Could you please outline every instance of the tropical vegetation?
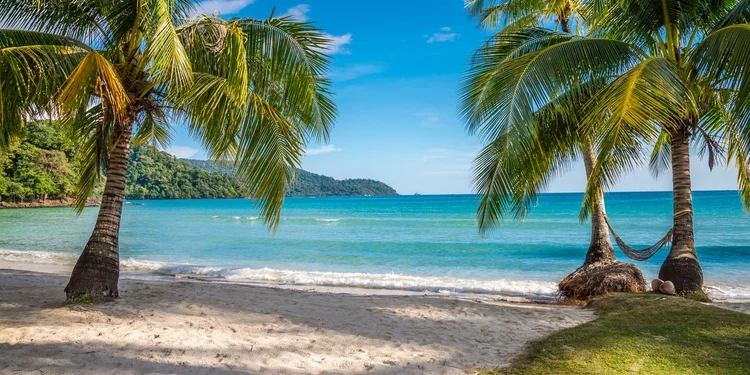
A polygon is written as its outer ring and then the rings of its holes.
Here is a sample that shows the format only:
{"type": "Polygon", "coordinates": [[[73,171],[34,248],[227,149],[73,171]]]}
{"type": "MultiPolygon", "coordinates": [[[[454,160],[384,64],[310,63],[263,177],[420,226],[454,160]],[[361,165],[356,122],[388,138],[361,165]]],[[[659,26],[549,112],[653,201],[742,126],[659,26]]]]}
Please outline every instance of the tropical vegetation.
{"type": "MultiPolygon", "coordinates": [[[[370,179],[351,179],[337,180],[331,177],[313,173],[301,169],[297,171],[296,179],[290,188],[287,192],[287,196],[306,196],[310,197],[327,196],[363,196],[370,195],[374,196],[383,195],[397,195],[398,193],[393,188],[382,182],[370,179]]],[[[220,173],[225,175],[234,176],[234,170],[228,165],[211,161],[188,159],[180,159],[197,167],[210,171],[220,173]]]]}
{"type": "Polygon", "coordinates": [[[535,28],[513,30],[494,42],[497,48],[480,56],[491,68],[484,74],[472,73],[487,82],[485,88],[467,92],[465,102],[480,103],[482,98],[501,96],[507,100],[493,100],[471,111],[470,129],[480,133],[490,144],[477,159],[477,170],[499,168],[493,153],[512,153],[503,149],[519,149],[515,153],[522,157],[510,178],[489,178],[483,186],[498,190],[487,212],[501,212],[503,206],[510,205],[517,212],[524,212],[530,201],[528,192],[548,181],[546,171],[563,169],[572,156],[568,146],[576,137],[589,136],[597,150],[596,161],[590,170],[581,218],[594,213],[603,191],[610,187],[622,176],[648,159],[654,174],[672,168],[674,211],[670,252],[659,273],[661,279],[672,281],[680,293],[689,294],[702,289],[703,277],[695,249],[690,174],[690,144],[707,153],[710,166],[722,161],[733,162],[738,168],[738,184],[744,207],[750,208],[750,171],[748,167],[750,106],[750,5],[747,1],[648,1],[596,0],[581,2],[589,33],[584,37],[535,28]],[[548,147],[553,147],[541,155],[559,155],[555,158],[530,158],[548,147]],[[530,182],[534,188],[524,187],[530,182]]]}
{"type": "Polygon", "coordinates": [[[750,344],[750,315],[704,304],[688,299],[646,293],[642,294],[615,294],[592,300],[590,305],[598,316],[595,320],[576,327],[560,331],[528,346],[523,354],[515,360],[510,367],[487,371],[479,371],[481,375],[522,374],[625,374],[638,373],[660,375],[683,374],[745,374],[750,365],[747,349],[750,344]]]}
{"type": "Polygon", "coordinates": [[[324,33],[309,24],[286,18],[224,20],[218,17],[198,15],[193,0],[84,0],[72,2],[52,0],[0,0],[0,66],[3,79],[0,89],[0,148],[5,149],[17,138],[26,119],[50,114],[63,120],[63,127],[81,147],[79,177],[75,187],[79,210],[96,185],[102,171],[106,174],[99,213],[91,236],[75,266],[65,291],[69,300],[89,296],[96,299],[118,297],[119,268],[118,239],[131,145],[149,144],[164,146],[169,142],[172,123],[183,123],[208,151],[211,159],[230,160],[272,230],[278,225],[281,206],[309,139],[326,141],[336,113],[325,76],[330,62],[324,51],[330,41],[324,33]]]}
{"type": "Polygon", "coordinates": [[[248,197],[247,190],[240,180],[234,177],[207,171],[180,160],[165,152],[156,150],[147,146],[133,148],[130,153],[128,172],[126,176],[126,184],[125,195],[126,199],[185,199],[208,198],[231,198],[248,197]]]}
{"type": "MultiPolygon", "coordinates": [[[[79,161],[78,146],[65,136],[56,120],[27,122],[19,139],[6,150],[0,151],[0,202],[8,206],[23,205],[37,206],[70,204],[75,198],[75,185],[79,161]]],[[[125,200],[152,199],[239,198],[248,196],[247,189],[235,175],[234,169],[215,162],[203,160],[179,159],[163,151],[159,151],[148,145],[131,148],[129,156],[129,165],[126,177],[125,200]]],[[[353,179],[339,180],[298,169],[296,179],[288,189],[286,196],[396,195],[396,191],[384,183],[368,179],[353,179]]],[[[91,194],[92,202],[100,199],[103,187],[100,182],[91,194]]]]}
{"type": "Polygon", "coordinates": [[[73,195],[76,178],[74,162],[76,151],[72,144],[55,129],[44,122],[30,122],[24,128],[22,135],[5,149],[0,151],[0,201],[14,202],[35,200],[56,199],[65,199],[73,195]]]}
{"type": "MultiPolygon", "coordinates": [[[[527,215],[538,192],[545,189],[550,180],[577,161],[582,159],[588,179],[597,159],[593,134],[582,129],[580,115],[582,104],[590,97],[583,93],[564,94],[559,98],[541,102],[530,93],[522,91],[527,80],[544,79],[543,72],[525,69],[537,58],[537,50],[546,45],[573,39],[572,30],[583,27],[582,4],[576,1],[466,0],[467,14],[477,19],[480,27],[490,30],[500,29],[476,52],[466,78],[461,99],[462,114],[470,134],[478,134],[486,144],[475,160],[474,179],[475,190],[482,197],[476,214],[480,231],[483,235],[496,226],[503,217],[509,214],[522,219],[527,215]],[[553,21],[559,32],[546,29],[542,26],[553,21]]],[[[617,262],[609,231],[603,194],[599,194],[591,205],[591,237],[583,265],[559,282],[559,293],[566,298],[585,299],[613,292],[639,292],[645,290],[645,279],[634,265],[617,262]]],[[[559,58],[576,59],[576,55],[563,55],[559,58]]],[[[603,83],[587,82],[592,85],[603,83]]]]}

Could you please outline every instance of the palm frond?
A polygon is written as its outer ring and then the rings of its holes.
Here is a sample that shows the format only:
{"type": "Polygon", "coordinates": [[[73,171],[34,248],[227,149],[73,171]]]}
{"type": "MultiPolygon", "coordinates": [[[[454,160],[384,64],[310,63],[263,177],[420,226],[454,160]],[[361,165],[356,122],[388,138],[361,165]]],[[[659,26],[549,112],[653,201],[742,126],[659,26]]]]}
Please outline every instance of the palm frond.
{"type": "Polygon", "coordinates": [[[173,23],[170,0],[147,0],[143,10],[153,13],[142,19],[147,39],[145,57],[140,63],[143,68],[149,67],[151,74],[153,84],[170,86],[175,90],[180,90],[191,83],[192,77],[192,68],[190,60],[173,23]]]}
{"type": "Polygon", "coordinates": [[[312,138],[326,140],[337,111],[330,97],[329,82],[324,78],[330,61],[323,51],[330,40],[321,32],[308,24],[291,21],[287,18],[260,21],[245,19],[226,22],[210,17],[201,17],[177,28],[191,61],[194,72],[193,84],[181,94],[178,100],[193,133],[202,141],[212,159],[227,160],[234,164],[238,176],[245,182],[252,196],[259,205],[263,216],[273,230],[277,227],[284,197],[295,176],[307,141],[312,138]]]}
{"type": "Polygon", "coordinates": [[[107,30],[107,23],[103,16],[110,1],[90,0],[62,1],[56,0],[0,0],[0,25],[6,28],[33,31],[37,31],[65,36],[78,40],[94,44],[100,43],[105,44],[110,42],[107,30]]]}
{"type": "Polygon", "coordinates": [[[465,78],[460,99],[460,111],[470,134],[478,133],[482,139],[492,140],[517,125],[528,124],[533,120],[534,110],[543,106],[562,92],[580,89],[580,82],[609,76],[626,69],[639,59],[639,53],[628,44],[614,40],[579,38],[560,33],[545,32],[535,28],[513,31],[507,34],[508,44],[495,40],[496,49],[491,48],[478,56],[465,78]],[[538,39],[542,39],[541,43],[534,43],[538,39]]]}
{"type": "Polygon", "coordinates": [[[584,205],[580,214],[581,219],[586,218],[589,212],[590,205],[600,192],[610,187],[625,173],[637,166],[643,158],[646,144],[655,144],[662,130],[671,131],[680,127],[683,119],[698,118],[698,108],[692,93],[686,85],[686,78],[677,66],[668,59],[660,57],[654,57],[644,61],[610,84],[593,98],[585,110],[587,114],[583,122],[584,127],[596,127],[596,147],[599,151],[596,164],[589,178],[584,205]]]}
{"type": "Polygon", "coordinates": [[[137,130],[132,139],[132,145],[135,147],[146,144],[153,146],[160,149],[167,149],[172,139],[171,128],[167,114],[160,108],[152,108],[147,111],[137,123],[137,130]]]}
{"type": "Polygon", "coordinates": [[[750,63],[750,24],[737,24],[720,29],[710,34],[699,44],[691,55],[690,60],[696,80],[706,85],[716,92],[722,91],[727,97],[729,104],[729,111],[744,137],[750,137],[750,63]]]}
{"type": "Polygon", "coordinates": [[[68,38],[45,33],[19,30],[0,30],[0,77],[4,77],[0,81],[0,125],[0,149],[7,147],[11,139],[19,135],[24,120],[53,113],[51,97],[55,94],[67,76],[83,56],[81,49],[73,45],[68,38]]]}
{"type": "Polygon", "coordinates": [[[105,57],[95,51],[90,51],[81,61],[65,82],[57,99],[57,104],[63,117],[73,116],[90,101],[92,95],[96,95],[103,101],[104,109],[110,110],[116,120],[124,120],[127,116],[127,110],[130,100],[114,67],[105,57]]]}
{"type": "Polygon", "coordinates": [[[577,158],[577,151],[589,136],[579,128],[580,119],[578,115],[580,108],[586,101],[587,97],[568,98],[586,90],[567,92],[535,112],[535,122],[533,126],[502,134],[499,138],[487,145],[476,158],[474,164],[474,189],[480,196],[480,203],[477,213],[477,218],[480,234],[485,235],[508,213],[519,219],[524,219],[536,201],[538,192],[543,191],[555,176],[567,170],[577,158]],[[572,108],[568,103],[576,103],[572,108]]]}
{"type": "Polygon", "coordinates": [[[662,172],[669,170],[672,162],[671,157],[671,136],[666,130],[662,130],[656,140],[653,150],[650,157],[649,166],[649,171],[654,178],[658,178],[662,172]]]}
{"type": "Polygon", "coordinates": [[[466,12],[469,17],[477,19],[478,25],[486,30],[493,30],[499,28],[505,28],[509,26],[519,28],[538,25],[540,18],[545,14],[550,2],[547,0],[467,0],[465,3],[466,12]]]}
{"type": "Polygon", "coordinates": [[[733,5],[727,13],[722,17],[720,21],[713,23],[713,30],[710,31],[718,30],[725,27],[736,24],[750,23],[750,0],[735,0],[726,2],[733,5]]]}
{"type": "Polygon", "coordinates": [[[85,207],[88,199],[102,176],[101,172],[107,162],[109,153],[108,145],[112,130],[111,121],[106,120],[105,110],[100,103],[87,108],[80,108],[75,116],[69,116],[64,119],[62,125],[71,140],[81,147],[78,156],[78,177],[75,187],[75,199],[73,207],[79,214],[85,207]]]}

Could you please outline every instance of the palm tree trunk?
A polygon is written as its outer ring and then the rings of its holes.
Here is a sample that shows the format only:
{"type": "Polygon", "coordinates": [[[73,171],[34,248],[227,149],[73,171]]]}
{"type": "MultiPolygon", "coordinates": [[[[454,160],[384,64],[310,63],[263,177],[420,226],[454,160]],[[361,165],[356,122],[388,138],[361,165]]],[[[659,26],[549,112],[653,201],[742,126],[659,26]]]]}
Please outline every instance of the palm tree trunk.
{"type": "MultiPolygon", "coordinates": [[[[604,196],[600,193],[591,208],[591,237],[584,264],[558,283],[558,294],[564,297],[575,300],[584,300],[610,293],[621,292],[642,292],[645,288],[645,281],[641,272],[634,265],[616,261],[614,250],[609,237],[609,230],[606,219],[604,196]]],[[[586,170],[587,177],[590,175],[596,162],[596,155],[592,143],[586,142],[580,147],[586,170]]]]}
{"type": "Polygon", "coordinates": [[[674,214],[673,219],[673,233],[672,248],[659,273],[659,278],[666,281],[672,281],[677,292],[686,293],[693,292],[701,289],[703,285],[703,274],[695,251],[690,166],[689,143],[689,126],[685,125],[672,134],[673,201],[674,214]]]}
{"type": "Polygon", "coordinates": [[[560,23],[561,29],[564,33],[572,34],[572,31],[570,25],[571,10],[571,6],[570,1],[566,1],[565,7],[561,11],[558,15],[558,22],[560,23]]]}
{"type": "MultiPolygon", "coordinates": [[[[601,191],[591,207],[591,232],[590,245],[587,252],[584,266],[598,262],[611,262],[615,261],[614,249],[610,239],[608,226],[606,220],[606,215],[604,197],[601,191]]],[[[586,171],[587,178],[589,177],[596,162],[596,155],[593,146],[590,142],[586,142],[582,147],[582,154],[586,171]]]]}
{"type": "Polygon", "coordinates": [[[112,150],[110,151],[104,191],[94,230],[75,266],[65,291],[68,299],[76,299],[82,296],[87,295],[97,299],[118,298],[119,260],[119,232],[124,196],[126,176],[132,131],[132,123],[126,126],[119,126],[112,135],[114,141],[112,150]]]}

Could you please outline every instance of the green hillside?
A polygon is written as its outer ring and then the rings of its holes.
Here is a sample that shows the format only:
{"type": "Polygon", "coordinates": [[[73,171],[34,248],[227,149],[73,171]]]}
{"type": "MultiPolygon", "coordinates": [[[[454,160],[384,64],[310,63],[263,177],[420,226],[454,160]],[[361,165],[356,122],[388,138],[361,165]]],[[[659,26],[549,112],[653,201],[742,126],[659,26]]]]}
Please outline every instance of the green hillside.
{"type": "MultiPolygon", "coordinates": [[[[299,170],[297,176],[297,182],[289,191],[286,196],[353,196],[376,195],[397,195],[396,191],[386,184],[379,181],[368,179],[353,179],[337,180],[331,177],[321,175],[302,170],[299,170]]],[[[227,175],[233,175],[233,169],[229,166],[214,163],[209,161],[190,159],[179,159],[202,169],[227,175]]]]}
{"type": "Polygon", "coordinates": [[[43,121],[29,124],[24,128],[24,133],[22,139],[12,145],[4,152],[0,152],[0,201],[11,202],[18,202],[53,199],[65,199],[72,195],[75,182],[75,147],[53,127],[47,122],[43,121]]]}
{"type": "MultiPolygon", "coordinates": [[[[55,205],[68,202],[73,196],[77,170],[76,151],[78,147],[71,143],[51,121],[40,121],[26,125],[22,138],[4,152],[0,152],[0,202],[11,205],[27,202],[46,202],[57,201],[55,205]]],[[[165,152],[146,147],[140,147],[131,151],[130,166],[127,176],[126,199],[180,199],[203,198],[232,198],[248,196],[246,191],[238,179],[234,177],[230,167],[220,167],[209,161],[177,159],[165,152]]],[[[365,179],[336,180],[330,177],[315,174],[300,170],[298,174],[298,181],[289,192],[288,196],[392,195],[396,194],[395,190],[381,182],[365,179]]]]}
{"type": "Polygon", "coordinates": [[[207,198],[234,198],[247,196],[246,191],[240,182],[236,178],[202,169],[180,160],[165,152],[154,150],[148,147],[140,147],[132,150],[130,154],[130,165],[127,175],[126,195],[127,199],[184,199],[207,198]]]}

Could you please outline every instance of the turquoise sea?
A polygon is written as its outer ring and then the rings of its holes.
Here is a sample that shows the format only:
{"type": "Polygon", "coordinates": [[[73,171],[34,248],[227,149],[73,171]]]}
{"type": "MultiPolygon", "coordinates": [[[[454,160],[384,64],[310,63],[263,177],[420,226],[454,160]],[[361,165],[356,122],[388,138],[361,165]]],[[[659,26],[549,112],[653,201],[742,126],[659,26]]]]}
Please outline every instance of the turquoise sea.
{"type": "MultiPolygon", "coordinates": [[[[250,200],[190,200],[136,201],[124,208],[121,236],[121,261],[124,270],[177,274],[193,274],[225,280],[397,289],[446,293],[474,293],[551,299],[555,292],[555,282],[580,265],[588,245],[589,226],[576,221],[582,194],[542,194],[537,206],[524,222],[507,220],[486,238],[479,237],[474,218],[478,198],[472,195],[420,196],[287,198],[277,234],[271,235],[250,200]]],[[[750,217],[744,214],[736,191],[694,192],[697,249],[711,294],[716,298],[750,299],[750,217]]],[[[0,260],[42,263],[73,263],[84,245],[93,226],[97,208],[88,208],[78,217],[70,208],[0,209],[0,260]]],[[[608,193],[607,209],[615,230],[632,246],[646,246],[660,238],[671,227],[671,192],[608,193]]],[[[667,251],[663,250],[651,260],[638,264],[648,280],[655,277],[667,251]]],[[[618,251],[621,260],[626,258],[618,251]]]]}

